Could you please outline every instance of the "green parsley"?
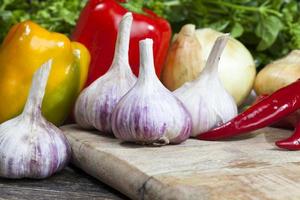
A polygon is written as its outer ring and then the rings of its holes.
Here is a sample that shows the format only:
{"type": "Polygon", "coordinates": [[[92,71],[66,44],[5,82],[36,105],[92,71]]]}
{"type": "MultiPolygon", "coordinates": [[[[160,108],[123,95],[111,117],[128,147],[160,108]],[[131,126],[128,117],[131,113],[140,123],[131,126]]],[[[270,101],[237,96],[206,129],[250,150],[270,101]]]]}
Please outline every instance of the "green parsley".
{"type": "Polygon", "coordinates": [[[37,23],[51,31],[60,32],[69,35],[74,27],[79,16],[80,12],[88,0],[0,0],[0,42],[1,42],[13,24],[29,19],[37,23]]]}

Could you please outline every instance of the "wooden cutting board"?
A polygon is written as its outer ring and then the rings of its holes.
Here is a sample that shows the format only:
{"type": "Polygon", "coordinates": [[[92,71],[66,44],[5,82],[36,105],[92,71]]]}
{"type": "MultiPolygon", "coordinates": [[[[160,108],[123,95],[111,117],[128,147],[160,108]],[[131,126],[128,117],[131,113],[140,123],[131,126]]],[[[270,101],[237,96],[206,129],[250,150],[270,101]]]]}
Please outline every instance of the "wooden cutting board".
{"type": "Polygon", "coordinates": [[[118,190],[133,199],[147,199],[151,200],[160,199],[199,200],[203,199],[218,200],[224,199],[229,200],[235,199],[244,200],[277,200],[300,199],[300,151],[289,151],[281,150],[274,146],[274,141],[288,136],[292,133],[283,129],[267,128],[230,140],[218,142],[210,142],[191,139],[179,145],[172,145],[161,147],[150,147],[121,142],[114,138],[105,136],[98,132],[91,132],[80,129],[75,125],[62,127],[73,149],[73,155],[72,162],[86,172],[118,190]]]}

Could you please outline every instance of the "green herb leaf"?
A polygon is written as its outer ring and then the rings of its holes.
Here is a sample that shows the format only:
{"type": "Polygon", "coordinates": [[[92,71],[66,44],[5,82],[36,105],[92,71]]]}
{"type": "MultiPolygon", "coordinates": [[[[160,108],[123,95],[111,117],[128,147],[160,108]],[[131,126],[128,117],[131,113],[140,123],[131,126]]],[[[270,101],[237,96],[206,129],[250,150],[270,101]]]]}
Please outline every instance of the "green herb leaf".
{"type": "Polygon", "coordinates": [[[230,22],[230,21],[225,20],[222,20],[218,21],[214,23],[209,24],[208,28],[209,27],[213,29],[221,32],[223,31],[229,26],[230,22]]]}
{"type": "Polygon", "coordinates": [[[277,37],[279,32],[282,28],[282,24],[279,18],[275,16],[261,16],[260,20],[259,20],[257,28],[255,29],[255,33],[261,40],[258,45],[257,48],[258,51],[261,51],[266,49],[270,47],[275,41],[277,37]]]}
{"type": "Polygon", "coordinates": [[[141,13],[141,14],[144,13],[143,8],[144,4],[144,0],[130,0],[124,3],[121,3],[123,7],[124,7],[130,11],[132,12],[141,13]]]}
{"type": "Polygon", "coordinates": [[[230,32],[231,36],[236,38],[242,35],[244,31],[244,29],[242,25],[241,24],[236,22],[230,32]]]}
{"type": "Polygon", "coordinates": [[[69,35],[74,27],[81,11],[87,1],[88,0],[24,0],[0,0],[0,42],[1,42],[11,27],[13,25],[19,22],[29,19],[38,23],[42,26],[52,31],[60,32],[69,35]]]}

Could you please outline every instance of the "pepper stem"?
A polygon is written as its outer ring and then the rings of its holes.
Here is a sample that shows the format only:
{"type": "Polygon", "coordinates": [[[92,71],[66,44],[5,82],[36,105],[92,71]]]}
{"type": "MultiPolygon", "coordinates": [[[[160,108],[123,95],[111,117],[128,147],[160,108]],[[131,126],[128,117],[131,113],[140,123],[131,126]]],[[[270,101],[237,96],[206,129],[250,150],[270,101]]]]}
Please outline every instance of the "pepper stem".
{"type": "Polygon", "coordinates": [[[153,49],[153,40],[148,38],[143,40],[142,39],[139,43],[140,53],[140,67],[138,80],[142,81],[146,81],[146,80],[155,78],[156,77],[158,79],[156,75],[154,66],[153,49]]]}
{"type": "Polygon", "coordinates": [[[50,59],[39,68],[34,74],[30,90],[29,95],[22,114],[24,115],[41,113],[41,109],[43,98],[45,93],[45,89],[47,84],[48,78],[51,68],[52,63],[52,59],[50,59]]]}
{"type": "Polygon", "coordinates": [[[123,68],[127,66],[130,69],[128,58],[129,45],[130,39],[130,35],[131,27],[133,19],[132,14],[131,12],[127,12],[122,18],[121,22],[119,24],[119,28],[118,32],[117,37],[115,48],[114,56],[112,64],[110,68],[111,69],[115,67],[123,68]]]}
{"type": "Polygon", "coordinates": [[[229,34],[225,34],[217,38],[210,53],[203,71],[198,78],[198,81],[202,75],[203,74],[214,74],[216,75],[211,77],[218,77],[218,67],[221,55],[226,45],[229,38],[229,34]]]}

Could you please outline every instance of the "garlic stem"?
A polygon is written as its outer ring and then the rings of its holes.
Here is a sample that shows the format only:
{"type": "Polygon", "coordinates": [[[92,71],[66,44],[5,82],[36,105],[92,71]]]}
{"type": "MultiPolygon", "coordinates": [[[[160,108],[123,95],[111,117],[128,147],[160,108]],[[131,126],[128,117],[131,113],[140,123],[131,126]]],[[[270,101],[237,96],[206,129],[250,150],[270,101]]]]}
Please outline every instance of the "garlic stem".
{"type": "Polygon", "coordinates": [[[218,78],[218,66],[220,59],[222,53],[227,43],[229,38],[229,34],[225,34],[222,36],[218,37],[210,53],[207,61],[203,70],[200,75],[197,79],[198,81],[200,80],[202,76],[206,76],[206,74],[214,74],[217,76],[210,76],[208,77],[214,78],[218,78]]]}
{"type": "Polygon", "coordinates": [[[120,22],[117,37],[114,56],[112,64],[109,70],[114,69],[112,68],[117,68],[125,72],[124,68],[126,67],[130,69],[131,69],[129,64],[128,55],[130,39],[130,35],[131,27],[133,19],[132,14],[131,12],[127,12],[123,17],[120,22]]]}
{"type": "Polygon", "coordinates": [[[153,40],[148,38],[144,39],[145,40],[140,41],[140,66],[139,77],[137,83],[142,82],[142,84],[144,84],[151,83],[153,80],[157,82],[160,82],[157,76],[156,76],[154,64],[153,53],[153,40]]]}
{"type": "Polygon", "coordinates": [[[34,73],[32,83],[29,94],[29,96],[26,103],[22,114],[24,118],[27,115],[36,115],[41,114],[41,109],[43,98],[45,93],[45,89],[47,84],[48,77],[50,72],[52,63],[52,58],[45,63],[34,73]]]}

